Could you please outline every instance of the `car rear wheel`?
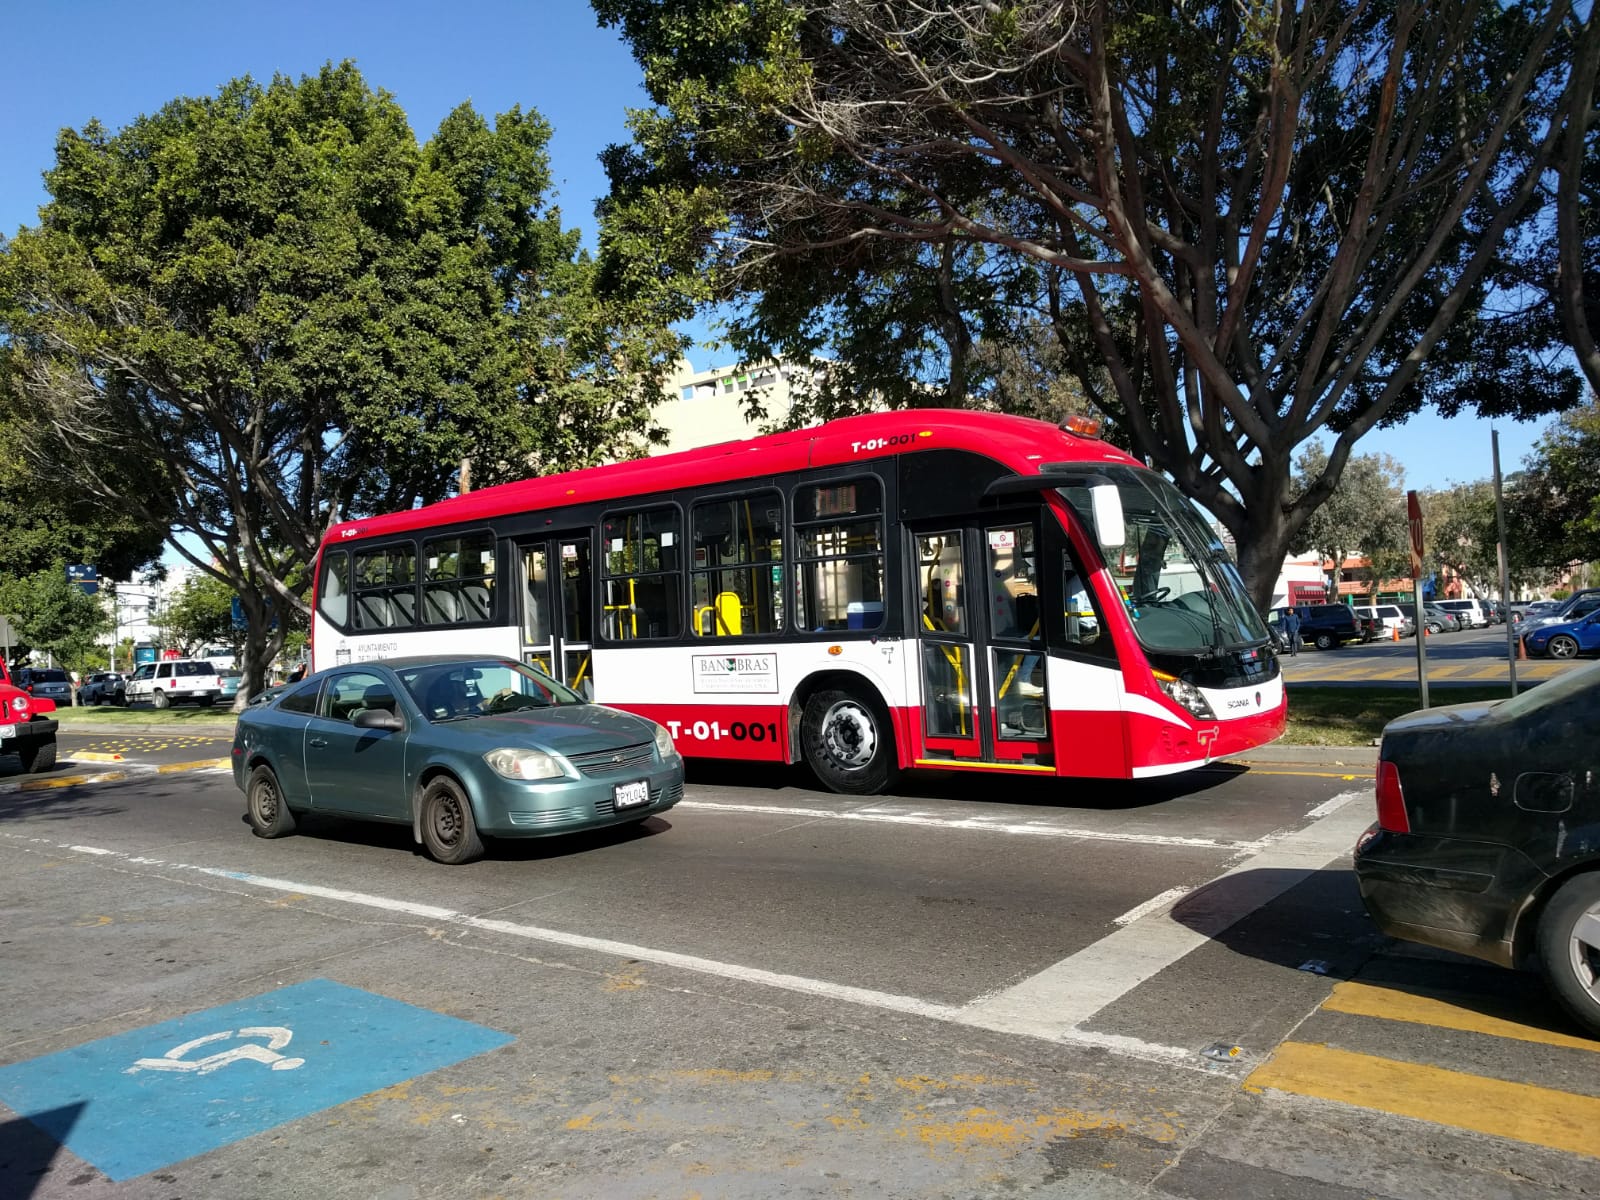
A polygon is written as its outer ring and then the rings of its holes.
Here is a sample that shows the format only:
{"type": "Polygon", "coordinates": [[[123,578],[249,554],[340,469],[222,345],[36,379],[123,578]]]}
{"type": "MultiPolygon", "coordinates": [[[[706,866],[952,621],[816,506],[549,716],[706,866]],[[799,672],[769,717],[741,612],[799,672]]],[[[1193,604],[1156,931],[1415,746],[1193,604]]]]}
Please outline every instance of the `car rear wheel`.
{"type": "Polygon", "coordinates": [[[277,838],[293,832],[296,823],[293,815],[283,797],[277,778],[271,768],[263,764],[257,766],[250,775],[246,790],[248,818],[255,836],[263,838],[277,838]]]}
{"type": "Polygon", "coordinates": [[[1539,957],[1548,983],[1557,998],[1573,1017],[1591,1031],[1600,1034],[1600,873],[1586,873],[1568,880],[1552,897],[1540,920],[1538,932],[1539,957]]]}
{"type": "Polygon", "coordinates": [[[164,710],[168,708],[171,702],[166,692],[161,690],[155,690],[152,695],[152,703],[154,707],[159,710],[164,710]]]}
{"type": "Polygon", "coordinates": [[[1336,644],[1334,637],[1330,634],[1326,633],[1318,633],[1314,635],[1313,643],[1316,648],[1320,650],[1325,650],[1333,648],[1336,644]]]}
{"type": "Polygon", "coordinates": [[[484,847],[477,832],[470,803],[465,793],[456,781],[446,776],[439,776],[428,784],[421,801],[421,829],[424,845],[430,855],[441,863],[449,865],[465,864],[481,856],[484,847]]]}
{"type": "Polygon", "coordinates": [[[1577,640],[1568,635],[1562,634],[1551,638],[1547,645],[1547,652],[1550,657],[1560,659],[1570,659],[1576,657],[1579,651],[1579,646],[1577,640]]]}

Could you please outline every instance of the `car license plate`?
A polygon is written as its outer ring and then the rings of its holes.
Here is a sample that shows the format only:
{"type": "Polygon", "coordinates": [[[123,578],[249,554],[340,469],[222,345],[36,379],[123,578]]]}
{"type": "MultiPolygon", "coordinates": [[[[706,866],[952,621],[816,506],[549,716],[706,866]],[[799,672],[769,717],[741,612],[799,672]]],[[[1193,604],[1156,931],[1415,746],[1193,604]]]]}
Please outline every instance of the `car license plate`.
{"type": "Polygon", "coordinates": [[[16,732],[16,727],[12,724],[0,725],[0,740],[15,738],[16,732]]]}
{"type": "Polygon", "coordinates": [[[644,805],[649,802],[649,788],[647,780],[615,785],[614,791],[614,807],[619,810],[644,805]]]}

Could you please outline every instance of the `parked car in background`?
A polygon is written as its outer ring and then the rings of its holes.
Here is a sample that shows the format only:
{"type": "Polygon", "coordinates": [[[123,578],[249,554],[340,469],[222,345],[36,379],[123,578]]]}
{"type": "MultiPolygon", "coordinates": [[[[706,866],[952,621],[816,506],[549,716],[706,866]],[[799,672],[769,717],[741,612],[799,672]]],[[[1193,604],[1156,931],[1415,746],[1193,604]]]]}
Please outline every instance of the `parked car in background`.
{"type": "Polygon", "coordinates": [[[1476,599],[1448,599],[1437,601],[1435,606],[1460,618],[1462,628],[1473,628],[1486,627],[1491,623],[1489,615],[1482,602],[1476,599]]]}
{"type": "Polygon", "coordinates": [[[1522,636],[1527,653],[1561,659],[1571,659],[1581,654],[1600,652],[1600,610],[1573,620],[1540,627],[1522,636]]]}
{"type": "Polygon", "coordinates": [[[0,755],[17,755],[24,773],[41,773],[52,769],[56,762],[58,722],[53,715],[55,708],[54,702],[46,698],[33,698],[14,682],[4,662],[0,658],[0,755]]]}
{"type": "Polygon", "coordinates": [[[276,837],[294,831],[297,813],[310,812],[407,825],[433,858],[448,864],[467,863],[482,853],[482,836],[534,837],[641,821],[674,806],[683,796],[683,763],[666,728],[651,720],[591,703],[541,673],[509,659],[432,656],[346,664],[312,674],[267,703],[251,705],[238,717],[232,759],[236,783],[245,794],[248,819],[257,837],[276,837]]]}
{"type": "Polygon", "coordinates": [[[53,668],[23,667],[15,672],[15,684],[34,698],[50,699],[56,708],[72,707],[73,701],[73,684],[65,669],[53,668]]]}
{"type": "MultiPolygon", "coordinates": [[[[1293,606],[1300,619],[1300,635],[1302,642],[1324,650],[1362,639],[1363,634],[1355,615],[1348,606],[1340,604],[1302,605],[1293,606]]],[[[1274,614],[1281,626],[1288,607],[1274,609],[1274,614]]]]}
{"type": "Polygon", "coordinates": [[[123,694],[124,677],[119,672],[93,672],[84,681],[78,690],[78,702],[83,705],[118,704],[124,703],[123,694]]]}
{"type": "Polygon", "coordinates": [[[1528,603],[1519,609],[1513,608],[1513,620],[1519,624],[1530,622],[1551,614],[1558,610],[1562,605],[1563,601],[1547,600],[1539,600],[1528,603]]]}
{"type": "Polygon", "coordinates": [[[1575,592],[1554,609],[1525,620],[1519,630],[1524,637],[1541,628],[1569,622],[1600,610],[1600,589],[1591,588],[1575,592]]]}
{"type": "Polygon", "coordinates": [[[141,664],[125,684],[125,697],[129,705],[146,700],[159,710],[178,703],[192,703],[209,707],[219,698],[222,688],[217,672],[208,660],[178,659],[141,664]]]}
{"type": "Polygon", "coordinates": [[[1380,624],[1380,637],[1392,638],[1397,630],[1401,637],[1409,637],[1415,634],[1415,621],[1401,606],[1392,604],[1355,606],[1355,612],[1363,616],[1377,619],[1380,624]]]}
{"type": "Polygon", "coordinates": [[[1536,963],[1559,1002],[1588,1029],[1600,1035],[1600,836],[1600,773],[1594,731],[1600,724],[1600,665],[1576,669],[1507,701],[1446,706],[1414,713],[1391,722],[1383,732],[1376,778],[1377,823],[1356,843],[1354,866],[1363,899],[1379,928],[1389,935],[1484,959],[1508,968],[1536,963]]]}
{"type": "Polygon", "coordinates": [[[227,703],[231,703],[235,700],[242,681],[242,671],[232,667],[218,669],[218,675],[221,686],[220,700],[227,703]]]}
{"type": "Polygon", "coordinates": [[[1424,604],[1425,627],[1429,633],[1455,632],[1461,630],[1463,626],[1460,617],[1432,604],[1424,604]]]}

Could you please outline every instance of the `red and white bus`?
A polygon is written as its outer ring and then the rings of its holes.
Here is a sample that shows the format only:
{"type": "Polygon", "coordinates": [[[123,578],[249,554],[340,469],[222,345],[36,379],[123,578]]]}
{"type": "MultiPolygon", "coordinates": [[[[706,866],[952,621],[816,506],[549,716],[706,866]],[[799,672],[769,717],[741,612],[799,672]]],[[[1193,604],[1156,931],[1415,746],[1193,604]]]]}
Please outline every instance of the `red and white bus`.
{"type": "Polygon", "coordinates": [[[903,767],[1113,779],[1168,774],[1265,744],[1284,730],[1285,690],[1267,630],[1216,534],[1169,482],[1094,436],[1094,426],[952,410],[915,410],[842,419],[819,427],[486,488],[427,507],[344,523],[329,530],[318,561],[312,630],[313,666],[418,653],[498,654],[530,662],[595,700],[660,721],[686,756],[808,763],[828,787],[851,794],[881,791],[903,767]]]}

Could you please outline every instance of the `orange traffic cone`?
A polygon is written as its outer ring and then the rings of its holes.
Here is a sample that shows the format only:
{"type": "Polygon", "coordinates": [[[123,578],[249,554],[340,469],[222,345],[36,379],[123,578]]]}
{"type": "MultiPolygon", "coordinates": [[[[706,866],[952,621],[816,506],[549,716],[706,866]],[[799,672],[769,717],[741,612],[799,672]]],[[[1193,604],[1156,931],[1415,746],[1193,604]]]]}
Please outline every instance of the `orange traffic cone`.
{"type": "Polygon", "coordinates": [[[1399,625],[1391,626],[1392,641],[1397,643],[1401,640],[1399,630],[1399,625]]]}

